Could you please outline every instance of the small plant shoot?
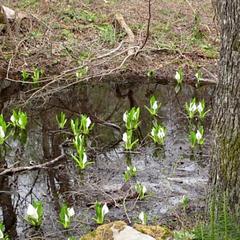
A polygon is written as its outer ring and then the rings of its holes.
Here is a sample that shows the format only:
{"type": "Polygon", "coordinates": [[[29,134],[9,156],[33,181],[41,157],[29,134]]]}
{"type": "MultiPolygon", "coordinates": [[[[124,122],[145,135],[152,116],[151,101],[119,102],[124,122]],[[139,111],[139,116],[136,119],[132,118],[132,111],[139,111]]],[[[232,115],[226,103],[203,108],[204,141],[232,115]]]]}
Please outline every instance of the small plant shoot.
{"type": "Polygon", "coordinates": [[[28,223],[29,224],[34,227],[40,227],[42,223],[43,219],[43,205],[41,201],[33,201],[33,203],[28,205],[28,206],[25,218],[28,223]]]}
{"type": "Polygon", "coordinates": [[[155,144],[164,145],[166,134],[166,129],[164,127],[157,123],[154,123],[153,127],[151,131],[151,135],[150,135],[153,140],[155,144]]]}
{"type": "Polygon", "coordinates": [[[183,209],[186,213],[186,209],[189,207],[190,199],[186,196],[184,195],[181,200],[181,204],[183,208],[183,209]]]}
{"type": "Polygon", "coordinates": [[[16,136],[20,138],[20,140],[25,140],[22,138],[26,135],[22,134],[25,133],[26,127],[28,120],[27,115],[26,113],[21,111],[22,110],[16,111],[14,110],[10,118],[10,122],[6,122],[3,115],[1,113],[0,116],[0,145],[3,145],[10,136],[16,136]]]}
{"type": "Polygon", "coordinates": [[[6,140],[8,136],[7,137],[7,132],[8,124],[6,123],[2,114],[0,114],[0,145],[4,144],[4,143],[6,140]]]}
{"type": "Polygon", "coordinates": [[[96,218],[94,218],[95,222],[98,224],[103,224],[104,222],[105,216],[109,211],[109,209],[106,203],[104,204],[102,204],[98,202],[96,202],[95,206],[96,218]]]}
{"type": "Polygon", "coordinates": [[[59,129],[64,129],[65,126],[67,122],[66,115],[64,112],[61,112],[60,114],[56,116],[56,120],[58,124],[59,129]]]}
{"type": "Polygon", "coordinates": [[[134,107],[132,108],[128,111],[126,111],[123,115],[123,120],[125,124],[126,129],[129,130],[133,130],[137,129],[140,123],[139,121],[140,113],[140,108],[138,107],[134,107]]]}
{"type": "Polygon", "coordinates": [[[78,135],[74,138],[73,143],[74,146],[76,151],[76,155],[72,154],[71,155],[79,169],[82,170],[87,169],[85,168],[93,163],[91,162],[89,162],[87,158],[87,156],[85,144],[85,139],[83,135],[78,135]]]}
{"type": "Polygon", "coordinates": [[[137,182],[135,186],[135,189],[138,194],[139,199],[142,200],[145,198],[145,193],[146,195],[147,190],[145,186],[138,182],[137,182]]]}
{"type": "Polygon", "coordinates": [[[79,135],[80,134],[88,135],[91,130],[92,130],[93,126],[92,122],[91,124],[91,119],[85,115],[83,113],[80,118],[80,119],[78,118],[74,120],[71,120],[71,128],[74,135],[75,136],[79,135]]]}
{"type": "Polygon", "coordinates": [[[183,76],[184,78],[183,70],[184,69],[180,68],[176,71],[175,77],[176,83],[177,83],[175,87],[175,92],[177,93],[181,90],[183,82],[183,76]]]}
{"type": "Polygon", "coordinates": [[[10,240],[10,238],[8,237],[9,236],[4,233],[6,229],[5,228],[4,224],[2,223],[0,223],[0,239],[3,240],[10,240]]]}
{"type": "Polygon", "coordinates": [[[204,99],[200,101],[197,103],[196,99],[194,97],[190,102],[185,104],[185,108],[189,119],[191,120],[192,119],[196,116],[197,117],[201,120],[204,120],[207,114],[210,110],[205,110],[205,103],[204,99]]]}
{"type": "Polygon", "coordinates": [[[66,240],[76,240],[78,239],[74,237],[70,237],[66,240]]]}
{"type": "Polygon", "coordinates": [[[145,106],[146,108],[152,116],[157,116],[158,112],[159,108],[160,110],[161,104],[156,100],[155,96],[152,96],[150,99],[150,105],[149,109],[147,106],[145,106]]]}
{"type": "Polygon", "coordinates": [[[76,77],[79,79],[87,76],[88,71],[88,67],[86,66],[87,67],[80,68],[80,69],[76,71],[76,77]]]}
{"type": "Polygon", "coordinates": [[[23,81],[27,81],[30,77],[30,75],[26,70],[22,70],[21,75],[23,81]]]}
{"type": "Polygon", "coordinates": [[[21,128],[19,129],[24,130],[26,129],[27,121],[28,123],[27,115],[26,113],[21,111],[22,110],[17,111],[13,110],[13,113],[10,119],[13,126],[16,127],[21,128]]]}
{"type": "Polygon", "coordinates": [[[132,139],[133,135],[133,131],[131,130],[126,131],[128,132],[123,133],[123,135],[122,139],[124,143],[124,146],[127,151],[131,151],[137,143],[138,141],[138,140],[137,138],[134,142],[132,139]]]}
{"type": "Polygon", "coordinates": [[[200,83],[203,79],[203,75],[201,71],[198,71],[195,75],[196,81],[197,81],[195,85],[197,87],[198,87],[200,83]]]}
{"type": "Polygon", "coordinates": [[[75,214],[75,212],[73,208],[72,207],[70,208],[66,205],[68,204],[63,204],[61,207],[59,216],[60,222],[62,225],[64,229],[68,229],[69,228],[71,224],[72,218],[75,214]]]}
{"type": "Polygon", "coordinates": [[[191,147],[194,148],[196,148],[194,147],[198,144],[199,145],[203,145],[204,143],[204,129],[202,125],[199,129],[196,130],[198,131],[191,131],[190,134],[191,147]]]}
{"type": "Polygon", "coordinates": [[[197,108],[198,115],[200,119],[200,120],[204,120],[207,114],[210,110],[205,110],[205,103],[204,99],[202,100],[198,103],[197,108]]]}
{"type": "Polygon", "coordinates": [[[146,213],[142,211],[139,215],[138,217],[141,222],[141,224],[146,225],[148,220],[148,217],[146,213]]]}
{"type": "Polygon", "coordinates": [[[1,223],[0,226],[0,239],[4,239],[4,227],[1,223]]]}
{"type": "Polygon", "coordinates": [[[182,231],[175,231],[174,234],[174,240],[191,240],[195,239],[195,235],[192,233],[188,231],[180,230],[182,231]]]}
{"type": "Polygon", "coordinates": [[[125,182],[128,182],[131,178],[136,176],[137,174],[137,170],[135,166],[127,166],[127,169],[124,173],[124,178],[125,182]]]}
{"type": "Polygon", "coordinates": [[[43,70],[41,69],[35,68],[37,69],[34,69],[32,77],[33,84],[37,85],[38,84],[39,84],[40,79],[43,74],[43,70]]]}
{"type": "Polygon", "coordinates": [[[187,112],[188,117],[189,119],[193,119],[197,110],[197,107],[196,100],[194,97],[190,102],[185,104],[185,108],[187,112]]]}

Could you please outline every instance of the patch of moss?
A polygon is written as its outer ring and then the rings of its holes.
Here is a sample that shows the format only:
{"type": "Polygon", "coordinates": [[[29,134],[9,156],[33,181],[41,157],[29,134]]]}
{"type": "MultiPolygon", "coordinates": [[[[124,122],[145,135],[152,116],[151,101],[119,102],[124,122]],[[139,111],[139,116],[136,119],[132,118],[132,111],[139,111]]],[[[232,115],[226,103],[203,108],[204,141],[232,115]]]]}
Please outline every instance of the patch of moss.
{"type": "Polygon", "coordinates": [[[97,229],[90,233],[80,238],[80,240],[114,240],[113,237],[113,233],[112,228],[116,229],[120,231],[123,230],[126,225],[126,223],[122,221],[116,221],[111,223],[102,225],[97,228],[97,229]]]}
{"type": "Polygon", "coordinates": [[[164,227],[159,226],[157,225],[155,226],[136,224],[135,223],[133,227],[140,232],[148,235],[153,237],[157,240],[163,240],[168,238],[172,236],[172,232],[168,229],[164,227]]]}

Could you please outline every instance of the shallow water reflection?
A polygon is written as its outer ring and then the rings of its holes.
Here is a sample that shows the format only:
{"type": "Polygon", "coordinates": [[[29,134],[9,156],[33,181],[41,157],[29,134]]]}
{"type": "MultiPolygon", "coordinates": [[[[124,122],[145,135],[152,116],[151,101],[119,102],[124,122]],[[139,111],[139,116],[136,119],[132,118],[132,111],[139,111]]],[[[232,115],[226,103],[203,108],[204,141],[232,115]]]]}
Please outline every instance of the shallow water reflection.
{"type": "MultiPolygon", "coordinates": [[[[94,211],[92,205],[96,200],[109,203],[110,209],[108,220],[122,219],[135,221],[140,211],[144,210],[149,215],[150,221],[160,221],[162,217],[174,210],[181,200],[183,195],[187,196],[193,201],[199,202],[204,193],[207,181],[207,168],[209,149],[209,134],[206,138],[206,147],[194,153],[190,149],[187,130],[188,123],[184,111],[184,103],[193,97],[204,98],[209,104],[211,100],[212,89],[204,86],[197,91],[189,86],[185,86],[177,97],[172,86],[155,84],[147,84],[143,85],[133,84],[120,85],[112,84],[102,84],[90,86],[84,85],[73,88],[53,97],[44,106],[32,105],[27,110],[30,119],[27,144],[23,147],[15,141],[10,142],[12,149],[3,157],[1,162],[9,166],[18,161],[17,166],[32,165],[49,161],[60,155],[62,150],[69,154],[69,144],[59,147],[69,136],[68,132],[62,133],[57,129],[56,116],[59,112],[64,111],[69,119],[84,113],[88,114],[95,123],[95,127],[90,137],[88,155],[94,162],[84,173],[79,173],[68,154],[59,164],[47,169],[29,172],[9,177],[0,177],[0,184],[1,188],[0,203],[2,208],[1,216],[11,236],[18,235],[18,239],[32,239],[34,235],[44,239],[65,239],[69,236],[80,236],[95,226],[93,221],[94,211]],[[131,162],[137,169],[137,178],[124,185],[123,174],[126,169],[127,156],[123,149],[121,139],[124,128],[122,120],[123,113],[132,106],[141,106],[141,126],[137,135],[145,140],[131,155],[131,162]],[[151,128],[151,119],[144,105],[148,105],[150,95],[155,95],[162,105],[159,114],[161,121],[167,128],[167,137],[164,149],[157,148],[146,138],[151,128]],[[25,212],[28,205],[33,199],[41,199],[44,203],[44,222],[40,230],[36,231],[28,227],[24,219],[25,212]],[[70,230],[63,231],[58,221],[59,208],[62,202],[67,202],[69,206],[73,206],[77,214],[70,230]],[[147,187],[149,193],[146,200],[136,202],[136,198],[131,195],[134,184],[138,181],[142,183],[147,187]]],[[[206,122],[206,129],[209,124],[210,116],[206,122]]]]}

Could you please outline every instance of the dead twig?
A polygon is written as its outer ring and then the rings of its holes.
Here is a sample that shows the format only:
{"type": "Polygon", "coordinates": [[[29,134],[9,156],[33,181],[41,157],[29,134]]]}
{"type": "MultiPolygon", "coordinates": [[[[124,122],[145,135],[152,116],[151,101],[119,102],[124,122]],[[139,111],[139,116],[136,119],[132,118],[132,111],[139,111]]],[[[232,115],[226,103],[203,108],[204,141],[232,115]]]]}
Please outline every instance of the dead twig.
{"type": "Polygon", "coordinates": [[[13,37],[12,31],[11,30],[10,21],[14,20],[16,16],[15,11],[9,8],[2,5],[0,5],[0,23],[4,23],[6,26],[7,33],[8,33],[10,38],[12,39],[13,37]]]}
{"type": "Polygon", "coordinates": [[[31,171],[35,170],[44,169],[48,168],[53,165],[64,159],[66,156],[64,153],[56,158],[48,162],[42,164],[38,164],[33,166],[27,166],[23,167],[9,168],[0,172],[0,176],[8,175],[12,175],[18,173],[27,171],[31,171]]]}
{"type": "Polygon", "coordinates": [[[130,188],[125,196],[123,200],[123,206],[125,214],[130,225],[131,223],[131,219],[129,217],[128,212],[126,206],[126,200],[128,196],[130,191],[131,191],[131,188],[130,188]]]}

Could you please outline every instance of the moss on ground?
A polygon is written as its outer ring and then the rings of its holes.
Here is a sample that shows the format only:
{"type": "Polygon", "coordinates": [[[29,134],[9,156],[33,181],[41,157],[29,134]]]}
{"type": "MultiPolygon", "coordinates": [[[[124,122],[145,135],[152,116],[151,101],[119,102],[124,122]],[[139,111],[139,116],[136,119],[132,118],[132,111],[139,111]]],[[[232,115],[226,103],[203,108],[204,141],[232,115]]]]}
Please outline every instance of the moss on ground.
{"type": "Polygon", "coordinates": [[[157,240],[162,240],[172,236],[172,234],[170,230],[168,228],[159,226],[158,225],[154,226],[148,225],[134,224],[134,226],[133,227],[140,232],[148,235],[153,237],[157,240]]]}
{"type": "MultiPolygon", "coordinates": [[[[127,225],[125,222],[121,221],[118,221],[114,222],[102,225],[92,232],[87,234],[79,239],[82,240],[114,240],[113,237],[113,233],[112,229],[118,230],[119,232],[123,230],[127,225]]],[[[134,228],[138,231],[145,234],[153,237],[157,240],[164,240],[172,236],[172,234],[170,230],[164,227],[163,227],[156,225],[156,226],[136,224],[132,227],[134,228]]]]}

